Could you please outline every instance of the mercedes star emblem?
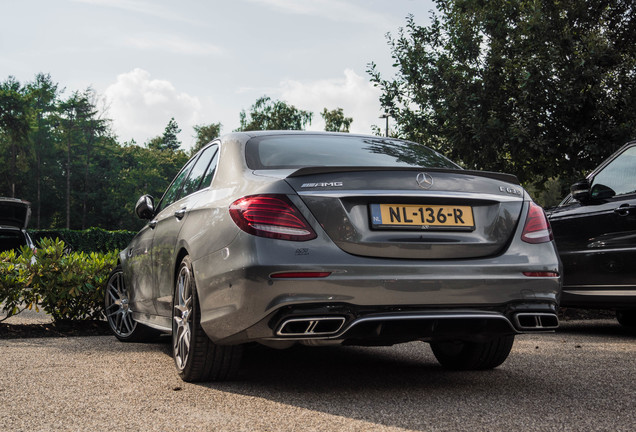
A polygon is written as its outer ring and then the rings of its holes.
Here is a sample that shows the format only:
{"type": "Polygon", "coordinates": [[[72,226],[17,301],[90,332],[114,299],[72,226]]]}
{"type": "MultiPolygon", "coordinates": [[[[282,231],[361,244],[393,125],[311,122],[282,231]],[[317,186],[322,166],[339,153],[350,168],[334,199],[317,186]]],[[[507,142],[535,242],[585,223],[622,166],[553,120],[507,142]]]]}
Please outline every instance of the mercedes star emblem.
{"type": "Polygon", "coordinates": [[[433,185],[434,181],[431,175],[427,173],[419,173],[416,178],[417,183],[421,188],[426,189],[430,189],[433,185]]]}

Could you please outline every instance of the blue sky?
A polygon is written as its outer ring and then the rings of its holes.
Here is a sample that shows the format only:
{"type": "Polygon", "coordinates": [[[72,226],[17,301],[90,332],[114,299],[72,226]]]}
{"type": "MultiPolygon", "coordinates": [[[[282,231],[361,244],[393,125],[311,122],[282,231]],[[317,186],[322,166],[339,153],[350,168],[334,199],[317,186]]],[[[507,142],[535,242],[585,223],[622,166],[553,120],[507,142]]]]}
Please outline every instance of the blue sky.
{"type": "Polygon", "coordinates": [[[346,115],[354,119],[351,131],[370,134],[372,124],[383,126],[378,98],[379,92],[369,82],[365,67],[374,60],[388,77],[392,73],[390,52],[385,35],[405,26],[407,14],[414,14],[417,24],[426,25],[434,5],[432,0],[178,0],[2,0],[3,19],[0,28],[0,80],[12,75],[22,82],[31,81],[38,72],[50,73],[54,81],[66,88],[65,96],[90,86],[99,94],[121,142],[134,139],[140,144],[161,133],[172,116],[183,130],[180,136],[185,149],[193,143],[193,125],[221,122],[225,133],[238,127],[240,110],[250,108],[257,98],[266,95],[315,113],[310,130],[323,130],[324,124],[319,113],[325,108],[342,107],[346,115]]]}

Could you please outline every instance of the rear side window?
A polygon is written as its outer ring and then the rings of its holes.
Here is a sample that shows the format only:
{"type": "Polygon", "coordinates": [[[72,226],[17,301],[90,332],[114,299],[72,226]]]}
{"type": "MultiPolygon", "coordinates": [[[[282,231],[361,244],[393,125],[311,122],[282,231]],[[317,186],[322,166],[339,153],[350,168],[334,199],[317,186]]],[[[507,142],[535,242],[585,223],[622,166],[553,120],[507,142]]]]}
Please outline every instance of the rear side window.
{"type": "Polygon", "coordinates": [[[186,181],[180,194],[180,198],[197,191],[203,187],[205,187],[202,181],[206,175],[211,162],[217,151],[217,146],[213,145],[204,150],[193,167],[186,181]]]}
{"type": "Polygon", "coordinates": [[[460,167],[445,157],[423,145],[415,143],[379,137],[342,136],[324,135],[279,135],[277,136],[256,137],[248,141],[246,148],[246,157],[247,165],[252,169],[280,169],[316,166],[334,167],[339,166],[364,167],[419,167],[461,169],[460,167]]]}
{"type": "Polygon", "coordinates": [[[203,177],[200,188],[204,188],[210,186],[216,170],[218,162],[219,154],[218,149],[215,153],[213,158],[209,165],[204,177],[203,177]]]}

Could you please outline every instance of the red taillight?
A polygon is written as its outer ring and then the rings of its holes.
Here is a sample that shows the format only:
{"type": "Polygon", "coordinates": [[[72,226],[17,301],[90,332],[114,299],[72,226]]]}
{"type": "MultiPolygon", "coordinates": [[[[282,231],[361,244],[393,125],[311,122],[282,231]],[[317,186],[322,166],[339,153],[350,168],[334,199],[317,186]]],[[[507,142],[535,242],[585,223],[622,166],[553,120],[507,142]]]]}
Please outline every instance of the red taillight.
{"type": "Polygon", "coordinates": [[[229,211],[232,218],[239,228],[253,235],[277,239],[297,241],[304,241],[316,238],[316,234],[300,212],[285,195],[256,195],[242,198],[235,201],[230,205],[229,211]]]}
{"type": "Polygon", "coordinates": [[[522,240],[528,243],[534,244],[548,242],[553,239],[552,231],[548,220],[542,208],[534,202],[531,202],[522,235],[522,240]]]}
{"type": "Polygon", "coordinates": [[[559,273],[551,271],[529,271],[527,272],[523,272],[524,275],[528,277],[547,277],[554,278],[559,277],[559,273]]]}

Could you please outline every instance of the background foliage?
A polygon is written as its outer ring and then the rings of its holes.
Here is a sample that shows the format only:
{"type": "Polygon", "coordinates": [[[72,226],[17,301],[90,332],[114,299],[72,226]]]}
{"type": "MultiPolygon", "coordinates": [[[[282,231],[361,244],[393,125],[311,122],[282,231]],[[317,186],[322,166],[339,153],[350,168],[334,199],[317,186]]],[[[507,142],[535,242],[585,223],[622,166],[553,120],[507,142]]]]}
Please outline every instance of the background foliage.
{"type": "MultiPolygon", "coordinates": [[[[48,74],[38,74],[32,82],[23,84],[11,77],[0,83],[0,196],[17,197],[31,202],[33,212],[29,227],[57,229],[62,228],[75,230],[96,227],[111,229],[138,230],[143,223],[134,216],[133,207],[138,197],[147,193],[159,199],[170,182],[190,156],[221,133],[221,123],[200,124],[194,127],[196,145],[188,152],[183,150],[177,136],[180,130],[176,120],[172,117],[161,134],[151,138],[142,146],[134,142],[119,143],[112,130],[104,102],[91,88],[73,92],[65,98],[64,93],[48,74]]],[[[298,109],[284,102],[264,96],[258,99],[248,114],[241,112],[241,124],[244,130],[265,129],[302,129],[311,121],[312,113],[298,109]]],[[[350,121],[340,110],[341,121],[348,127],[350,121]]]]}
{"type": "Polygon", "coordinates": [[[37,245],[36,256],[29,247],[23,247],[18,255],[13,250],[0,253],[0,303],[6,316],[3,320],[20,312],[25,309],[42,309],[53,317],[54,321],[96,319],[103,317],[104,289],[110,271],[115,267],[117,260],[117,252],[101,253],[65,252],[66,245],[61,240],[42,239],[37,245]]]}
{"type": "Polygon", "coordinates": [[[65,243],[67,251],[82,252],[86,253],[97,252],[106,253],[106,252],[123,250],[130,242],[137,232],[123,230],[113,231],[109,231],[99,228],[90,228],[86,230],[69,230],[63,229],[51,230],[29,230],[30,235],[34,242],[37,243],[45,238],[52,239],[59,239],[65,243]]]}
{"type": "Polygon", "coordinates": [[[418,26],[410,16],[405,27],[387,37],[395,67],[395,77],[384,78],[373,63],[368,66],[371,79],[381,90],[381,104],[397,124],[397,135],[429,145],[469,168],[509,172],[517,175],[524,183],[544,190],[547,179],[560,179],[564,186],[581,177],[628,140],[635,138],[636,120],[636,105],[632,102],[636,96],[636,11],[632,0],[516,0],[436,0],[437,9],[429,26],[418,26]]]}

